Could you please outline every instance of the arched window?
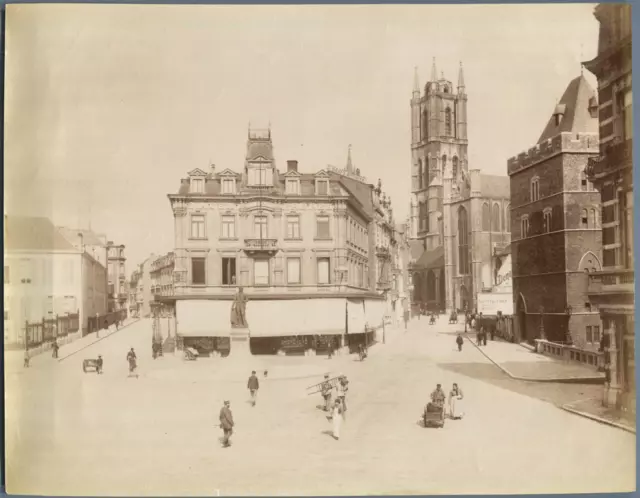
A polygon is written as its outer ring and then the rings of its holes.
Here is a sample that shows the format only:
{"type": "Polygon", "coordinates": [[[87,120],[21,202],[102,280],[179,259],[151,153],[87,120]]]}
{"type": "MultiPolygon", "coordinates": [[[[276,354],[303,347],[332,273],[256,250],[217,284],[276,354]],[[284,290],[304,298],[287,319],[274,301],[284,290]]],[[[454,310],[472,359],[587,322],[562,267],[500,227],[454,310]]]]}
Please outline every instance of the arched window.
{"type": "Polygon", "coordinates": [[[469,229],[467,211],[463,206],[460,206],[458,210],[458,256],[459,266],[458,270],[459,274],[464,275],[469,273],[469,257],[468,234],[469,229]]]}
{"type": "Polygon", "coordinates": [[[581,212],[581,227],[584,228],[588,228],[588,216],[587,209],[582,209],[581,212]]]}
{"type": "Polygon", "coordinates": [[[539,177],[534,177],[531,181],[530,191],[531,201],[532,202],[539,200],[540,196],[539,187],[539,177]]]}
{"type": "Polygon", "coordinates": [[[592,208],[590,211],[590,221],[589,219],[590,224],[590,228],[597,228],[597,217],[596,210],[592,208]]]}
{"type": "Polygon", "coordinates": [[[422,161],[420,158],[418,161],[418,189],[422,189],[423,187],[423,174],[422,161]]]}
{"type": "Polygon", "coordinates": [[[429,139],[428,138],[428,134],[429,136],[428,129],[429,129],[428,114],[427,110],[425,109],[422,114],[422,121],[421,126],[422,130],[422,136],[423,140],[429,139]]]}
{"type": "Polygon", "coordinates": [[[446,154],[442,156],[442,178],[444,178],[444,177],[446,166],[447,157],[446,154]]]}
{"type": "Polygon", "coordinates": [[[451,136],[452,134],[451,111],[449,107],[447,107],[445,111],[445,136],[451,136]]]}
{"type": "Polygon", "coordinates": [[[490,210],[489,205],[488,203],[484,203],[482,207],[482,231],[489,231],[490,229],[490,210]]]}
{"type": "Polygon", "coordinates": [[[504,218],[504,228],[506,232],[510,232],[510,205],[508,204],[505,209],[504,218]]]}
{"type": "Polygon", "coordinates": [[[550,208],[545,208],[543,211],[543,230],[545,233],[549,233],[552,229],[552,209],[550,208]]]}
{"type": "Polygon", "coordinates": [[[454,156],[452,159],[452,175],[454,179],[457,178],[458,172],[458,160],[457,156],[454,156]]]}
{"type": "Polygon", "coordinates": [[[527,238],[529,234],[529,219],[527,215],[523,215],[521,219],[521,239],[527,238]]]}
{"type": "Polygon", "coordinates": [[[424,178],[423,183],[425,187],[429,186],[430,180],[429,164],[428,159],[426,156],[424,159],[424,178]]]}
{"type": "Polygon", "coordinates": [[[499,232],[501,231],[500,222],[500,208],[499,206],[496,202],[493,206],[492,211],[492,231],[495,232],[499,232]]]}

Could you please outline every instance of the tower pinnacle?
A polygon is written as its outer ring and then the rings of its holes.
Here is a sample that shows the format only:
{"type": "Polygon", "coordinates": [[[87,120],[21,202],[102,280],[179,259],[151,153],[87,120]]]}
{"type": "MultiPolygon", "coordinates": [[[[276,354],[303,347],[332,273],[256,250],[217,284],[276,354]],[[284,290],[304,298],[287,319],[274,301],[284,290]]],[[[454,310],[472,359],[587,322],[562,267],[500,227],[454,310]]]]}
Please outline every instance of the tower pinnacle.
{"type": "Polygon", "coordinates": [[[353,145],[349,144],[348,149],[348,153],[347,164],[346,169],[348,174],[353,174],[353,168],[351,154],[351,150],[352,146],[353,145]]]}
{"type": "Polygon", "coordinates": [[[464,75],[462,62],[460,60],[460,65],[458,79],[458,93],[464,93],[465,91],[464,75]]]}
{"type": "Polygon", "coordinates": [[[431,81],[437,81],[437,77],[436,60],[434,56],[433,58],[431,74],[431,81]]]}
{"type": "Polygon", "coordinates": [[[417,65],[414,69],[414,86],[413,91],[414,97],[419,97],[420,91],[419,83],[418,70],[417,65]]]}

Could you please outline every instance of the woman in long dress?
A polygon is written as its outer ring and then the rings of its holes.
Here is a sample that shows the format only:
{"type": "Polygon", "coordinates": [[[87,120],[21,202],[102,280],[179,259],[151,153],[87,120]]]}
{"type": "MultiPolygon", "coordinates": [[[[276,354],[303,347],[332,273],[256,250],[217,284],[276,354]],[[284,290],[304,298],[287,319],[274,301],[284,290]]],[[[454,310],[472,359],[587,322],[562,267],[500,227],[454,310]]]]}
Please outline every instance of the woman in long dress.
{"type": "Polygon", "coordinates": [[[463,392],[455,382],[449,395],[449,412],[451,419],[461,419],[464,415],[462,408],[463,392]]]}
{"type": "Polygon", "coordinates": [[[333,425],[333,435],[336,440],[339,440],[340,436],[340,431],[343,420],[343,409],[342,404],[340,399],[337,399],[333,407],[332,413],[332,417],[331,417],[333,425]]]}

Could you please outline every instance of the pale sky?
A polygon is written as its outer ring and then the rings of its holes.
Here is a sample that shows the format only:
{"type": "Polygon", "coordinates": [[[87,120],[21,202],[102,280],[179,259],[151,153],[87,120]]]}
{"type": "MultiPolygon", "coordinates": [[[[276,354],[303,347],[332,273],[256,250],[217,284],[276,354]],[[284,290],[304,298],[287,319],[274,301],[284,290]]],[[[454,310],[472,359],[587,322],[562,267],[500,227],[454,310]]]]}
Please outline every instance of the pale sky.
{"type": "MultiPolygon", "coordinates": [[[[173,250],[174,224],[167,194],[176,192],[185,173],[194,168],[243,169],[248,123],[261,128],[271,123],[277,167],[285,171],[287,159],[298,159],[301,172],[315,172],[330,164],[343,167],[351,143],[354,164],[372,183],[381,177],[384,189],[392,198],[396,219],[401,220],[408,214],[410,183],[410,106],[415,65],[423,88],[434,56],[439,70],[456,85],[459,61],[463,61],[468,99],[469,166],[490,174],[506,174],[507,159],[534,145],[569,81],[580,74],[580,62],[596,56],[598,27],[591,4],[556,5],[256,6],[15,5],[6,6],[5,213],[49,216],[56,224],[76,226],[90,222],[93,229],[126,246],[128,275],[151,251],[157,254],[173,250]]],[[[595,90],[596,81],[587,70],[583,71],[595,90]]]]}

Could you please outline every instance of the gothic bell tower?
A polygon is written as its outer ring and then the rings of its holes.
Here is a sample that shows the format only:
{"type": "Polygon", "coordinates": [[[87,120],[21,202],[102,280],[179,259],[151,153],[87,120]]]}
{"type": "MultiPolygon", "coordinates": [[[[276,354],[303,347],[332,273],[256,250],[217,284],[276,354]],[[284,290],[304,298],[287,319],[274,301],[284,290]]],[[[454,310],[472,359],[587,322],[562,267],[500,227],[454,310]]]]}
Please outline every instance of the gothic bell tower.
{"type": "Polygon", "coordinates": [[[467,121],[467,100],[462,63],[459,68],[457,87],[442,74],[438,75],[434,57],[430,78],[421,90],[416,72],[411,102],[412,156],[411,234],[413,238],[421,241],[429,256],[425,259],[429,268],[423,269],[424,274],[420,279],[427,288],[422,294],[427,302],[438,302],[449,310],[454,300],[455,237],[457,221],[453,204],[469,196],[467,121]],[[430,279],[435,278],[435,285],[430,279]]]}
{"type": "Polygon", "coordinates": [[[421,93],[416,69],[413,93],[411,101],[412,155],[412,237],[425,240],[425,248],[430,249],[442,244],[442,234],[439,221],[443,214],[443,205],[446,195],[446,184],[453,188],[464,190],[468,173],[467,150],[467,101],[462,64],[460,64],[457,88],[442,73],[438,78],[436,64],[434,57],[430,78],[421,93]]]}

